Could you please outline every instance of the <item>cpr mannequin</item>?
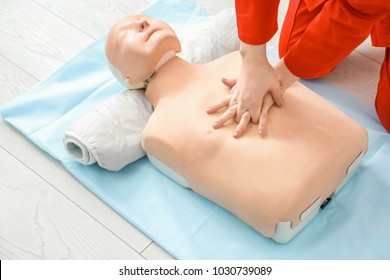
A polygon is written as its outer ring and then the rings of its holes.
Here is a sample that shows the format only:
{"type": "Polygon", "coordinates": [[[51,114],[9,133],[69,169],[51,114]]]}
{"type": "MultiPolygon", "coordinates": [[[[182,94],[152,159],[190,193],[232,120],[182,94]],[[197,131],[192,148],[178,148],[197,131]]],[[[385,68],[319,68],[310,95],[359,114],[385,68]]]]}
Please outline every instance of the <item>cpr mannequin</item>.
{"type": "Polygon", "coordinates": [[[358,160],[367,151],[367,134],[361,126],[342,112],[302,85],[297,83],[287,90],[284,96],[285,104],[283,108],[273,107],[269,110],[267,125],[263,137],[259,136],[256,126],[250,124],[239,140],[231,136],[237,124],[233,121],[228,122],[222,127],[214,130],[212,123],[224,110],[211,114],[206,114],[206,108],[229,94],[230,89],[220,82],[222,77],[238,77],[241,60],[239,53],[235,52],[205,64],[197,65],[186,62],[174,54],[180,51],[180,44],[174,32],[166,23],[141,15],[129,15],[114,25],[107,36],[106,54],[117,78],[130,87],[149,81],[145,94],[152,103],[154,110],[146,125],[143,134],[142,145],[148,156],[156,167],[181,184],[190,188],[236,215],[262,234],[279,242],[287,242],[317,213],[321,204],[341,186],[343,181],[354,169],[358,160]],[[280,236],[282,226],[289,234],[280,236]]]}

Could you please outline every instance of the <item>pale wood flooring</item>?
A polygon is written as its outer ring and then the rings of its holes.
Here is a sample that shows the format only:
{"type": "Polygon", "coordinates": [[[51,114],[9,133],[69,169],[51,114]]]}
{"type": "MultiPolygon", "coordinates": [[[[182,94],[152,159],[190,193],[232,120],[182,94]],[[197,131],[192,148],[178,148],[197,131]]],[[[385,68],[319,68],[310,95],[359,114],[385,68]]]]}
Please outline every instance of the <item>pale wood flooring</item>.
{"type": "MultiPolygon", "coordinates": [[[[173,258],[140,231],[127,222],[85,188],[75,179],[56,161],[44,153],[0,119],[0,259],[169,259],[173,258]]],[[[0,0],[0,106],[23,94],[88,45],[104,34],[115,21],[126,14],[136,12],[152,2],[151,0],[66,0],[57,1],[43,0],[0,0]]],[[[372,106],[381,62],[383,58],[383,50],[371,48],[366,41],[362,46],[337,67],[328,78],[338,85],[347,89],[364,102],[372,106]]],[[[211,13],[216,13],[224,8],[233,7],[234,0],[207,1],[197,0],[211,13]]],[[[288,0],[281,0],[279,20],[280,26],[287,6],[288,0]]],[[[273,39],[271,44],[275,44],[277,39],[273,39]]]]}

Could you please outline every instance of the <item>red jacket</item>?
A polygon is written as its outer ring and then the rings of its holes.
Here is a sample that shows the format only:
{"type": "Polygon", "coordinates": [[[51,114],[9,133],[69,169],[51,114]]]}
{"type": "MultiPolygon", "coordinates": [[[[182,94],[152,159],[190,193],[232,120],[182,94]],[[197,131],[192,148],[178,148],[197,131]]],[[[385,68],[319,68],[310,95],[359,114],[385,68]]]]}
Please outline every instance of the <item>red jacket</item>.
{"type": "MultiPolygon", "coordinates": [[[[284,58],[286,66],[294,75],[304,78],[317,78],[325,75],[330,71],[362,42],[371,33],[373,45],[377,46],[390,47],[390,0],[304,0],[310,11],[326,1],[321,12],[315,20],[310,24],[301,38],[287,53],[284,58]]],[[[279,0],[235,0],[239,39],[243,42],[254,45],[264,44],[270,40],[277,30],[277,16],[279,0]]]]}

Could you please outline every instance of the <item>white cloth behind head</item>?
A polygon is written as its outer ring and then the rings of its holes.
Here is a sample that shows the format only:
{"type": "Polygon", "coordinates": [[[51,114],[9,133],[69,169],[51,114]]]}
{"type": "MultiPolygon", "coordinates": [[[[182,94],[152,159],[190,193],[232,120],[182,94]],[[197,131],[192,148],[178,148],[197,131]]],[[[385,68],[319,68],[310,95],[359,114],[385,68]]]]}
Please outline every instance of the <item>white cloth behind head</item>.
{"type": "Polygon", "coordinates": [[[200,25],[198,29],[188,38],[182,41],[182,52],[177,55],[191,63],[202,64],[239,49],[239,40],[237,32],[235,9],[226,9],[211,17],[210,21],[205,24],[200,25]]]}

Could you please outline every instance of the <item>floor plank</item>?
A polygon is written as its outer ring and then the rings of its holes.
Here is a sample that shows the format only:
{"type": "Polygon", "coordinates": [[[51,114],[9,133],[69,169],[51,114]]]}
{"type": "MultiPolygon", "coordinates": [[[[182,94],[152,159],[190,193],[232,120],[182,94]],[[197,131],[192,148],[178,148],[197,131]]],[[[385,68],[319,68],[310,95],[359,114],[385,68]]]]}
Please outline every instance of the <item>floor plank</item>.
{"type": "Polygon", "coordinates": [[[80,31],[47,11],[32,1],[24,0],[2,0],[0,7],[0,54],[17,65],[32,76],[39,80],[43,79],[49,75],[56,69],[86,46],[91,43],[93,39],[80,31]]]}
{"type": "Polygon", "coordinates": [[[135,1],[123,0],[119,0],[115,1],[111,0],[100,1],[90,0],[85,0],[81,1],[77,0],[60,1],[44,0],[34,0],[34,2],[53,13],[90,36],[96,39],[104,35],[117,20],[128,14],[137,12],[152,2],[154,0],[139,0],[135,1]]]}
{"type": "Polygon", "coordinates": [[[164,250],[164,249],[154,242],[153,242],[142,252],[142,256],[149,260],[174,260],[174,258],[164,250]]]}
{"type": "Polygon", "coordinates": [[[354,51],[335,68],[325,79],[335,85],[343,89],[362,102],[372,108],[374,108],[374,104],[377,90],[377,86],[379,79],[379,75],[381,64],[372,59],[362,55],[358,52],[354,51]]]}
{"type": "Polygon", "coordinates": [[[380,65],[383,62],[385,53],[385,48],[375,47],[372,46],[370,37],[369,36],[356,50],[357,52],[379,63],[380,65]]]}
{"type": "Polygon", "coordinates": [[[11,62],[4,57],[0,56],[0,66],[1,64],[0,73],[0,86],[1,90],[0,99],[0,107],[15,98],[24,93],[36,84],[38,83],[38,80],[33,77],[11,62]]]}
{"type": "Polygon", "coordinates": [[[97,221],[111,231],[120,239],[138,252],[142,252],[152,241],[141,232],[126,221],[109,207],[88,190],[69,173],[63,167],[60,163],[43,152],[37,147],[13,129],[1,119],[0,120],[0,146],[22,162],[30,169],[42,178],[54,188],[72,201],[97,221]]]}
{"type": "Polygon", "coordinates": [[[3,170],[0,174],[0,203],[1,207],[0,216],[0,259],[130,259],[143,259],[139,254],[98,223],[73,203],[29,170],[22,164],[0,147],[0,170],[3,170]]]}

